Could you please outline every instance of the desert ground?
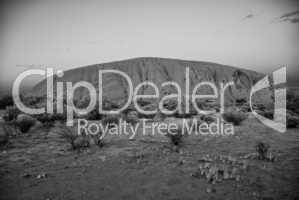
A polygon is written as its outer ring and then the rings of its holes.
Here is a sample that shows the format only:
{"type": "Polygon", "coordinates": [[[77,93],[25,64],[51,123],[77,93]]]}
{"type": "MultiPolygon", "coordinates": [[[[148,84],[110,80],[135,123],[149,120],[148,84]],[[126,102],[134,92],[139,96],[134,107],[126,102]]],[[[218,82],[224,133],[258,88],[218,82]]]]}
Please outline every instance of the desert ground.
{"type": "Polygon", "coordinates": [[[133,141],[124,136],[108,136],[104,138],[104,146],[100,148],[96,145],[78,150],[72,150],[69,144],[59,134],[60,130],[65,125],[57,123],[50,130],[40,126],[31,127],[30,132],[11,137],[8,146],[2,148],[0,154],[0,199],[42,199],[46,200],[65,199],[159,199],[177,200],[182,199],[190,200],[207,199],[262,199],[266,200],[277,199],[299,199],[299,140],[298,129],[290,129],[285,133],[278,133],[266,127],[254,118],[248,118],[239,126],[235,126],[235,134],[231,136],[206,136],[192,135],[184,138],[181,146],[177,149],[170,143],[167,137],[159,135],[138,135],[133,141]],[[216,165],[220,168],[227,167],[239,174],[235,177],[229,176],[216,181],[211,181],[200,173],[205,169],[216,165]],[[256,152],[255,147],[256,143],[261,141],[270,145],[269,150],[274,157],[274,161],[260,160],[252,156],[256,152]]]}

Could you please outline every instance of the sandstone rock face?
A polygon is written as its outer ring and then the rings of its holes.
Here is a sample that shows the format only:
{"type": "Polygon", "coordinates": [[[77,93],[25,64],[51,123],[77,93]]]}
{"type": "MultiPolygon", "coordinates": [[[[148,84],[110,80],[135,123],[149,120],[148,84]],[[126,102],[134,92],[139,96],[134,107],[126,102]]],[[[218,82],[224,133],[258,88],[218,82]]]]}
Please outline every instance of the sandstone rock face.
{"type": "MultiPolygon", "coordinates": [[[[225,99],[226,103],[233,102],[238,99],[243,99],[248,100],[251,86],[265,76],[263,74],[252,71],[224,65],[206,62],[187,61],[183,60],[159,58],[136,58],[127,60],[108,63],[91,65],[70,70],[64,72],[64,76],[60,78],[56,76],[54,79],[56,81],[69,82],[75,83],[79,81],[87,81],[90,83],[99,91],[99,70],[103,70],[110,69],[119,70],[126,73],[132,80],[133,86],[135,88],[137,84],[146,81],[150,81],[154,83],[159,87],[160,97],[170,93],[177,93],[177,90],[173,87],[160,87],[163,82],[170,81],[174,81],[178,83],[182,90],[182,95],[186,94],[185,87],[186,80],[185,69],[188,67],[190,71],[190,92],[191,94],[195,85],[201,82],[206,81],[213,82],[219,90],[221,83],[226,83],[230,81],[234,81],[234,86],[227,89],[225,93],[225,99]]],[[[116,74],[104,74],[102,84],[103,91],[102,96],[106,99],[117,104],[126,101],[128,94],[128,85],[124,78],[116,74]]],[[[46,96],[46,81],[44,80],[35,86],[31,93],[35,96],[46,96]]],[[[83,88],[78,88],[75,93],[74,100],[84,100],[88,95],[88,91],[83,88]]],[[[152,94],[153,90],[152,87],[143,87],[138,94],[152,94]]],[[[268,101],[270,99],[267,91],[265,94],[259,94],[257,98],[268,101]]],[[[212,91],[209,87],[203,87],[198,91],[204,95],[212,91]]],[[[54,92],[56,89],[54,84],[54,92]]]]}

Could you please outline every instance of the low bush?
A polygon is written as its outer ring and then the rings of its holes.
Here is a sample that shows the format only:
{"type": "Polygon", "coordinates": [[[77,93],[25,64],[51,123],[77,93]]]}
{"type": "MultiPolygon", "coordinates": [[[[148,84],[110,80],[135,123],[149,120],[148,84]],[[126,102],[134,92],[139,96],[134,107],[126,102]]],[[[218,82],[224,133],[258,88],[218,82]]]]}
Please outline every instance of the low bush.
{"type": "Polygon", "coordinates": [[[120,119],[121,119],[121,116],[119,115],[105,115],[107,116],[103,117],[102,122],[103,125],[108,125],[109,128],[113,126],[115,125],[113,124],[118,124],[120,119]]]}
{"type": "Polygon", "coordinates": [[[247,103],[247,102],[246,98],[240,98],[236,99],[236,104],[240,106],[241,106],[247,103]]]}
{"type": "Polygon", "coordinates": [[[148,114],[138,113],[138,118],[147,119],[154,119],[156,115],[157,114],[148,114]]]}
{"type": "Polygon", "coordinates": [[[177,146],[177,147],[181,145],[183,141],[183,138],[185,130],[183,130],[184,128],[183,120],[181,119],[179,119],[171,117],[169,118],[165,118],[163,122],[167,124],[175,124],[177,125],[177,129],[172,131],[173,132],[166,132],[165,136],[168,137],[172,145],[177,146]]]}
{"type": "Polygon", "coordinates": [[[8,122],[8,121],[12,121],[17,119],[17,116],[21,113],[19,109],[17,107],[13,106],[10,106],[6,107],[6,110],[4,114],[3,119],[8,122]]]}
{"type": "Polygon", "coordinates": [[[101,120],[103,116],[103,115],[99,113],[98,109],[95,109],[93,110],[89,113],[86,115],[86,119],[89,120],[101,120]]]}
{"type": "Polygon", "coordinates": [[[66,115],[64,114],[56,114],[58,113],[50,114],[49,114],[46,113],[42,114],[35,116],[36,119],[42,123],[44,127],[49,128],[54,126],[55,122],[55,121],[59,121],[64,122],[66,121],[66,115]]]}
{"type": "Polygon", "coordinates": [[[291,112],[287,112],[287,118],[286,116],[287,120],[287,128],[295,128],[299,127],[299,118],[296,114],[291,112]]]}
{"type": "Polygon", "coordinates": [[[34,108],[40,104],[41,103],[45,101],[44,97],[28,96],[26,97],[22,97],[22,101],[25,105],[29,107],[34,108]]]}
{"type": "Polygon", "coordinates": [[[51,116],[54,121],[58,121],[65,122],[67,118],[66,114],[55,113],[51,115],[51,116]]]}
{"type": "Polygon", "coordinates": [[[32,117],[28,115],[23,114],[19,114],[21,115],[18,115],[16,122],[15,120],[15,125],[19,128],[22,133],[25,133],[29,131],[31,127],[35,125],[36,120],[32,117]]]}
{"type": "Polygon", "coordinates": [[[92,145],[97,145],[99,147],[103,147],[104,145],[103,139],[101,138],[101,134],[97,134],[95,135],[89,135],[87,136],[89,141],[89,144],[92,145]]]}
{"type": "Polygon", "coordinates": [[[0,125],[2,130],[0,130],[0,147],[5,146],[9,141],[9,131],[7,127],[4,123],[1,123],[0,125]]]}
{"type": "Polygon", "coordinates": [[[262,142],[258,142],[255,147],[257,154],[257,158],[260,160],[266,160],[268,158],[267,155],[268,151],[270,147],[270,145],[262,142]]]}
{"type": "Polygon", "coordinates": [[[7,106],[13,106],[14,104],[12,96],[10,96],[6,95],[8,96],[3,96],[0,100],[0,109],[6,109],[7,106]]]}
{"type": "Polygon", "coordinates": [[[244,121],[247,117],[248,116],[244,113],[240,111],[239,112],[237,111],[229,111],[231,112],[227,112],[223,114],[223,119],[228,122],[233,123],[235,125],[240,125],[242,121],[244,121]]]}
{"type": "Polygon", "coordinates": [[[139,122],[138,113],[135,111],[129,111],[131,112],[127,112],[125,116],[125,121],[130,124],[134,125],[139,122]]]}
{"type": "Polygon", "coordinates": [[[175,133],[175,134],[174,134],[169,133],[165,135],[170,139],[171,144],[176,145],[174,146],[178,146],[182,144],[183,140],[183,135],[179,133],[175,133]]]}
{"type": "Polygon", "coordinates": [[[215,121],[216,119],[216,118],[210,115],[201,115],[199,119],[202,121],[207,122],[205,123],[209,124],[215,121]]]}
{"type": "Polygon", "coordinates": [[[71,144],[73,149],[75,150],[78,149],[86,148],[90,146],[90,145],[89,141],[87,137],[79,136],[75,138],[71,144]]]}
{"type": "Polygon", "coordinates": [[[247,103],[242,104],[240,107],[239,105],[240,111],[245,112],[251,112],[251,109],[249,104],[247,103]]]}
{"type": "Polygon", "coordinates": [[[194,112],[185,113],[183,112],[184,113],[176,112],[173,114],[173,117],[178,118],[190,118],[194,116],[194,115],[198,115],[196,114],[198,113],[194,112]]]}
{"type": "Polygon", "coordinates": [[[73,132],[70,128],[66,127],[63,127],[60,131],[61,137],[65,139],[71,146],[73,150],[89,147],[89,141],[87,137],[82,135],[77,135],[79,134],[73,133],[73,132]]]}
{"type": "Polygon", "coordinates": [[[258,111],[258,113],[265,117],[269,119],[273,119],[274,115],[274,110],[267,110],[265,111],[263,113],[263,111],[259,113],[258,111]]]}
{"type": "Polygon", "coordinates": [[[299,102],[299,95],[295,93],[295,92],[290,89],[288,89],[287,92],[287,110],[291,111],[297,114],[299,114],[299,106],[298,108],[299,102]]]}
{"type": "Polygon", "coordinates": [[[26,121],[17,122],[17,125],[22,133],[27,133],[34,124],[34,122],[27,120],[29,121],[24,120],[26,121]]]}
{"type": "MultiPolygon", "coordinates": [[[[155,119],[153,118],[157,115],[155,114],[150,114],[138,113],[138,118],[151,119],[155,119]]],[[[146,104],[143,106],[142,107],[143,110],[147,111],[151,111],[155,109],[156,109],[156,105],[155,104],[151,104],[150,103],[146,104]]]]}
{"type": "Polygon", "coordinates": [[[44,114],[38,115],[37,114],[36,119],[42,123],[44,127],[49,128],[54,126],[55,121],[52,115],[46,113],[44,114]]]}

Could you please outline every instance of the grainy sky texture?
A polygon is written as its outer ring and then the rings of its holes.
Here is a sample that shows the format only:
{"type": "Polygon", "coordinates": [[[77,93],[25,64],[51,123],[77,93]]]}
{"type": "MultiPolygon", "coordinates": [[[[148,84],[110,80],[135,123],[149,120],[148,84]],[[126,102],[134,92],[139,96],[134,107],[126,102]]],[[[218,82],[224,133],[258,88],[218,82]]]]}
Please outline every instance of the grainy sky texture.
{"type": "Polygon", "coordinates": [[[163,57],[202,61],[208,61],[240,67],[268,73],[284,65],[288,66],[288,83],[299,86],[298,76],[299,72],[299,2],[284,0],[240,0],[178,1],[172,0],[166,1],[144,0],[126,1],[93,1],[23,0],[17,1],[11,0],[9,1],[1,1],[0,12],[0,49],[1,87],[7,87],[18,74],[28,68],[51,67],[66,69],[92,64],[137,57],[163,57]]]}

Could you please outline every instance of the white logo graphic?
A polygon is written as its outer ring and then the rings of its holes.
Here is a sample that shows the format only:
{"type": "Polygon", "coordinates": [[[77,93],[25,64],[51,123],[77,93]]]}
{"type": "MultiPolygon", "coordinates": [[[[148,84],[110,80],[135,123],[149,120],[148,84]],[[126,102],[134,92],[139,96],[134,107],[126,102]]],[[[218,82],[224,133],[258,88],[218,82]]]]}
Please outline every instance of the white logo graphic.
{"type": "MultiPolygon", "coordinates": [[[[262,123],[269,127],[274,129],[282,133],[286,131],[286,88],[281,89],[274,89],[274,97],[275,95],[274,102],[274,118],[275,119],[271,120],[260,115],[255,111],[253,110],[252,105],[252,95],[256,92],[262,89],[270,87],[269,78],[270,77],[266,76],[265,77],[256,83],[252,88],[250,94],[250,106],[251,110],[255,117],[259,119],[262,123]]],[[[280,69],[273,72],[273,86],[281,84],[286,83],[286,67],[284,67],[280,69]]]]}
{"type": "MultiPolygon", "coordinates": [[[[185,88],[186,94],[182,95],[182,90],[179,84],[175,82],[166,82],[162,83],[161,87],[171,85],[177,88],[177,94],[171,94],[161,97],[160,94],[159,88],[155,83],[148,81],[142,82],[137,85],[136,88],[133,88],[133,82],[127,74],[121,71],[115,70],[99,70],[99,93],[93,85],[85,81],[79,81],[73,85],[72,82],[66,82],[66,92],[63,89],[65,82],[56,82],[56,97],[54,94],[54,80],[53,82],[54,71],[51,67],[46,70],[32,70],[26,71],[19,75],[15,81],[13,87],[13,96],[16,106],[25,113],[30,114],[41,114],[46,112],[53,115],[54,101],[54,95],[56,98],[56,107],[57,113],[63,113],[63,101],[64,93],[66,93],[67,107],[67,125],[72,126],[73,124],[74,112],[80,115],[88,113],[95,108],[97,100],[99,101],[99,106],[98,111],[103,114],[117,114],[124,110],[125,110],[132,102],[139,113],[148,114],[156,114],[158,109],[147,111],[139,107],[138,102],[138,98],[153,98],[159,100],[159,105],[158,107],[163,114],[170,114],[177,111],[181,114],[182,108],[181,102],[184,95],[188,103],[191,98],[191,103],[199,114],[204,114],[215,113],[215,110],[201,110],[197,105],[197,100],[206,98],[215,99],[220,99],[220,114],[224,113],[224,95],[227,88],[234,85],[234,82],[220,83],[220,88],[218,89],[214,82],[208,82],[206,81],[197,83],[194,87],[191,95],[189,94],[190,88],[189,68],[187,66],[185,73],[185,88]],[[102,92],[103,94],[103,81],[102,83],[103,75],[108,73],[112,73],[117,74],[125,78],[128,84],[128,97],[125,105],[117,110],[104,110],[102,105],[103,101],[102,92]],[[20,97],[20,85],[23,79],[32,74],[46,76],[47,92],[47,108],[30,108],[23,104],[20,97]],[[73,101],[75,90],[80,87],[85,87],[89,92],[90,102],[86,108],[80,109],[75,106],[73,101]],[[171,111],[163,107],[166,100],[176,98],[178,103],[176,110],[171,111]],[[155,94],[148,95],[139,93],[140,88],[145,85],[154,88],[155,94]],[[199,88],[205,85],[210,87],[213,91],[213,94],[198,94],[199,88]]],[[[286,131],[286,88],[274,89],[274,106],[275,104],[273,121],[258,114],[252,107],[252,98],[253,94],[260,90],[271,87],[268,75],[255,84],[251,89],[249,101],[250,108],[255,117],[259,119],[264,124],[282,133],[286,131]]],[[[281,85],[286,83],[286,66],[273,72],[273,86],[281,85]]],[[[62,77],[64,72],[58,71],[56,76],[62,77]]],[[[186,113],[189,113],[189,103],[186,104],[186,113]]]]}

